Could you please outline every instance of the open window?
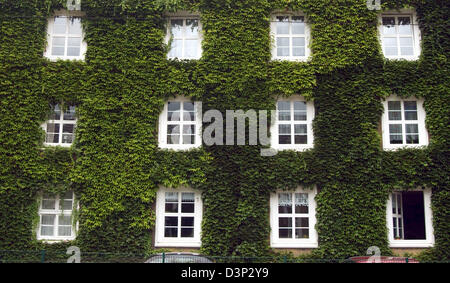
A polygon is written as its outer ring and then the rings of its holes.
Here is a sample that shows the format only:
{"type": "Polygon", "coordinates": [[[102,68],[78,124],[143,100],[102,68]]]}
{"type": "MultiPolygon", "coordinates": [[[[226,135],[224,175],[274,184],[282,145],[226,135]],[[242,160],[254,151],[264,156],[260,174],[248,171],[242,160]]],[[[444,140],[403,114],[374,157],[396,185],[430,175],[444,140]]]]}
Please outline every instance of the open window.
{"type": "Polygon", "coordinates": [[[432,227],[432,220],[430,204],[431,200],[431,190],[427,189],[423,190],[403,191],[392,192],[388,204],[388,211],[389,237],[391,247],[428,247],[433,245],[434,241],[432,227]]]}

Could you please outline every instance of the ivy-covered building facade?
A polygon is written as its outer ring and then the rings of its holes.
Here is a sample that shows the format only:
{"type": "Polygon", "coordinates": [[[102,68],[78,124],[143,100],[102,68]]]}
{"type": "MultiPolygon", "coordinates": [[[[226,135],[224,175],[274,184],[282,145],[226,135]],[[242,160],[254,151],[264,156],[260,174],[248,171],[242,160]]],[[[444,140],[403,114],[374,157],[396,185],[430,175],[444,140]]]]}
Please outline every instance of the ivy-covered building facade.
{"type": "Polygon", "coordinates": [[[380,8],[366,0],[307,0],[289,1],[248,0],[242,1],[216,0],[95,0],[69,1],[56,0],[22,1],[0,0],[0,250],[63,249],[76,245],[83,251],[146,253],[156,249],[194,251],[213,256],[265,256],[287,251],[296,256],[336,259],[365,254],[368,247],[377,246],[383,255],[412,253],[422,259],[447,261],[450,256],[449,102],[448,31],[450,8],[448,1],[403,0],[381,1],[380,8]],[[265,130],[270,134],[269,143],[251,143],[251,115],[247,115],[245,141],[225,124],[236,119],[226,117],[230,110],[246,113],[266,111],[273,114],[267,123],[258,122],[258,132],[265,130]]]}

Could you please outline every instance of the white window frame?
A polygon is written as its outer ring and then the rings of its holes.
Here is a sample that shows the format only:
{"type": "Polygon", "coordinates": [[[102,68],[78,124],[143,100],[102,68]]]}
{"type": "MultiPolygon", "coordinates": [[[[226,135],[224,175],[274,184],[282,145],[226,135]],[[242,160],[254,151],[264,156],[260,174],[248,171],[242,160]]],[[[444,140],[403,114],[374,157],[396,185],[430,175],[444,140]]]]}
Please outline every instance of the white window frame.
{"type": "Polygon", "coordinates": [[[295,95],[288,98],[279,98],[276,102],[276,114],[273,119],[274,123],[272,123],[270,128],[271,134],[271,148],[278,150],[290,150],[303,151],[314,147],[314,137],[313,133],[312,124],[315,116],[315,112],[314,105],[313,101],[307,101],[301,96],[295,95]],[[307,125],[307,144],[279,144],[279,136],[278,138],[280,124],[291,124],[291,142],[294,142],[294,124],[302,124],[307,125]],[[294,101],[306,102],[306,107],[307,121],[294,121],[293,110],[294,101]],[[290,102],[291,108],[291,121],[278,121],[278,102],[285,101],[290,102]]]}
{"type": "Polygon", "coordinates": [[[388,150],[394,150],[400,148],[416,148],[420,147],[427,146],[429,142],[429,138],[425,123],[426,117],[425,110],[423,106],[424,102],[424,98],[417,98],[413,97],[404,99],[399,97],[395,95],[392,95],[382,102],[383,103],[384,111],[382,115],[382,129],[383,149],[388,150]],[[405,124],[409,123],[418,124],[419,138],[419,144],[406,144],[406,133],[405,124]],[[390,144],[389,124],[401,124],[402,126],[403,144],[390,144]],[[404,101],[417,101],[417,120],[404,120],[404,101]],[[401,110],[402,120],[389,120],[388,101],[401,101],[401,110]]]}
{"type": "Polygon", "coordinates": [[[195,248],[201,246],[201,228],[203,208],[201,192],[187,187],[180,187],[176,189],[163,187],[160,187],[156,195],[156,210],[155,233],[155,247],[191,247],[195,248]],[[165,220],[165,216],[175,216],[180,217],[184,215],[194,217],[194,237],[189,238],[175,237],[164,237],[165,220]],[[180,194],[186,192],[195,194],[194,213],[180,213],[180,207],[178,213],[165,213],[165,192],[177,192],[180,194]]]}
{"type": "Polygon", "coordinates": [[[277,12],[273,13],[270,17],[270,26],[271,32],[270,30],[272,41],[272,52],[271,50],[272,56],[272,60],[298,61],[302,62],[307,61],[310,59],[311,52],[310,47],[311,32],[309,24],[307,23],[307,19],[306,15],[302,12],[298,11],[299,12],[277,12]],[[305,37],[305,56],[292,56],[292,39],[293,35],[291,33],[291,23],[289,26],[289,35],[283,37],[289,37],[290,43],[290,56],[278,56],[277,54],[276,37],[277,39],[276,28],[276,16],[289,16],[289,23],[292,16],[300,16],[304,17],[305,28],[305,32],[303,36],[301,35],[295,35],[295,37],[305,37]]]}
{"type": "MultiPolygon", "coordinates": [[[[46,48],[44,52],[44,56],[52,61],[55,61],[59,59],[66,60],[85,60],[85,54],[87,50],[87,44],[85,40],[84,41],[85,35],[82,24],[81,27],[81,31],[82,31],[80,36],[81,40],[80,49],[80,56],[52,55],[52,47],[53,35],[54,37],[53,31],[54,21],[55,17],[66,17],[68,22],[72,18],[78,18],[82,19],[85,13],[78,11],[72,11],[60,10],[55,12],[54,16],[48,19],[47,28],[47,44],[46,48]]],[[[67,43],[69,36],[67,32],[68,27],[66,27],[66,34],[57,34],[65,37],[65,50],[64,52],[66,55],[68,46],[67,43]]]]}
{"type": "Polygon", "coordinates": [[[378,14],[378,35],[381,46],[381,50],[383,55],[386,59],[405,59],[411,61],[418,60],[421,53],[421,34],[420,29],[418,24],[416,12],[412,9],[401,9],[398,11],[388,11],[378,14]],[[397,27],[398,17],[405,17],[407,16],[411,17],[412,32],[413,48],[413,55],[400,55],[399,35],[397,31],[397,27]],[[384,37],[383,30],[382,17],[395,17],[396,25],[396,34],[388,37],[397,38],[397,45],[399,53],[395,56],[386,56],[384,50],[384,37]]]}
{"type": "Polygon", "coordinates": [[[200,15],[196,13],[192,13],[184,11],[181,11],[176,13],[167,13],[166,16],[167,20],[166,25],[166,31],[165,42],[168,46],[169,50],[167,54],[167,59],[191,60],[197,60],[201,58],[202,54],[202,43],[203,39],[202,24],[200,17],[200,15]],[[198,19],[198,37],[187,38],[184,34],[181,38],[176,39],[183,39],[183,48],[182,54],[184,54],[184,43],[186,39],[198,39],[197,48],[198,52],[197,57],[188,58],[183,56],[182,58],[176,57],[171,57],[170,52],[171,46],[169,46],[170,41],[172,37],[171,32],[171,20],[183,20],[183,28],[186,24],[186,19],[198,19]]]}
{"type": "MultiPolygon", "coordinates": [[[[318,248],[318,236],[317,232],[315,228],[316,222],[316,204],[315,197],[317,194],[317,188],[309,189],[305,189],[299,186],[296,190],[289,191],[283,190],[278,190],[270,195],[270,225],[271,229],[270,238],[270,244],[272,248],[318,248]],[[296,215],[303,216],[307,215],[309,219],[309,239],[279,239],[279,230],[278,218],[281,216],[285,216],[289,217],[296,215]],[[293,209],[293,214],[278,214],[278,193],[308,193],[308,214],[295,214],[293,209]]],[[[295,232],[293,230],[293,235],[295,232]]]]}
{"type": "Polygon", "coordinates": [[[59,142],[57,143],[53,143],[45,142],[44,140],[44,146],[56,146],[67,147],[71,147],[73,143],[62,143],[63,128],[63,124],[73,124],[74,126],[73,140],[75,140],[75,136],[77,123],[76,110],[76,105],[75,108],[75,120],[64,120],[64,104],[60,102],[59,106],[61,111],[59,120],[48,120],[41,124],[41,128],[45,131],[45,135],[47,135],[47,129],[48,123],[56,123],[60,124],[59,135],[59,142]]]}
{"type": "Polygon", "coordinates": [[[37,233],[37,240],[43,240],[48,242],[70,241],[75,239],[78,229],[78,222],[73,226],[73,211],[78,208],[78,204],[75,208],[76,202],[75,194],[72,190],[72,210],[63,210],[60,205],[61,201],[60,194],[55,194],[55,209],[42,209],[42,202],[44,199],[44,195],[41,191],[40,195],[39,212],[38,210],[39,218],[39,222],[36,233],[37,233]],[[54,225],[54,236],[45,236],[41,235],[42,215],[55,215],[54,225]],[[57,234],[58,230],[59,218],[58,216],[71,216],[71,236],[58,236],[57,234]]]}
{"type": "MultiPolygon", "coordinates": [[[[185,150],[201,147],[202,143],[202,103],[198,101],[193,101],[189,98],[180,96],[174,99],[170,99],[165,102],[163,110],[159,118],[159,131],[158,135],[159,147],[164,149],[185,150]],[[169,124],[188,125],[195,125],[196,132],[194,144],[167,144],[167,126],[169,123],[167,120],[168,108],[168,102],[179,102],[183,105],[183,102],[194,102],[195,121],[181,121],[171,122],[169,124]]],[[[180,127],[180,131],[182,134],[182,127],[180,127]]],[[[180,121],[183,117],[180,114],[180,121]]]]}
{"type": "Polygon", "coordinates": [[[394,239],[393,232],[393,225],[392,198],[392,193],[390,193],[387,203],[387,210],[386,217],[388,228],[388,234],[389,244],[391,248],[426,248],[434,246],[435,239],[434,237],[432,209],[431,208],[431,198],[432,192],[430,188],[425,188],[424,190],[417,188],[411,191],[423,191],[424,206],[425,226],[425,230],[426,240],[414,240],[394,239]]]}

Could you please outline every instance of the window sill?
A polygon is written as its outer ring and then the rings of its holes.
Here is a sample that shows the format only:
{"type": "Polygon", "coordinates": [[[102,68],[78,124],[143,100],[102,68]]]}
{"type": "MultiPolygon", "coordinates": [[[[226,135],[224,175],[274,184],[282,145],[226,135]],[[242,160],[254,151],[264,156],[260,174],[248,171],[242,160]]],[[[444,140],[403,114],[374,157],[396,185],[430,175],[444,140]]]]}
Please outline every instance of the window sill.
{"type": "Polygon", "coordinates": [[[384,146],[382,150],[393,151],[401,149],[412,149],[410,148],[417,149],[424,148],[428,146],[428,144],[409,145],[401,144],[400,146],[400,144],[398,145],[394,145],[384,146]]]}
{"type": "Polygon", "coordinates": [[[160,149],[173,150],[180,151],[184,151],[188,150],[197,149],[201,148],[201,145],[191,145],[187,146],[179,145],[174,146],[164,145],[159,145],[158,148],[160,149]]]}
{"type": "Polygon", "coordinates": [[[384,55],[383,55],[385,59],[390,60],[400,60],[415,61],[419,59],[419,56],[405,56],[407,57],[397,56],[387,57],[384,55]]]}
{"type": "Polygon", "coordinates": [[[52,244],[56,243],[67,242],[75,240],[76,237],[64,238],[49,238],[37,237],[37,240],[45,243],[52,244]]]}
{"type": "Polygon", "coordinates": [[[429,248],[434,246],[434,243],[429,241],[423,240],[394,240],[389,243],[389,247],[394,248],[429,248]]]}
{"type": "Polygon", "coordinates": [[[278,146],[269,147],[272,149],[278,151],[288,150],[301,151],[305,151],[311,149],[313,149],[314,146],[313,145],[303,146],[294,146],[288,145],[290,146],[286,146],[276,145],[278,146]]]}
{"type": "Polygon", "coordinates": [[[52,62],[61,61],[59,60],[68,61],[83,61],[84,63],[85,59],[84,56],[72,57],[64,57],[52,56],[48,56],[44,55],[44,57],[52,62]]]}
{"type": "Polygon", "coordinates": [[[54,147],[58,147],[69,148],[74,144],[55,144],[47,143],[43,143],[44,148],[54,147]]]}
{"type": "Polygon", "coordinates": [[[274,61],[282,61],[299,62],[308,62],[310,58],[309,57],[301,58],[282,57],[272,57],[271,60],[274,61]]]}
{"type": "Polygon", "coordinates": [[[295,242],[289,243],[274,243],[272,242],[270,246],[272,248],[318,248],[318,243],[309,241],[310,242],[299,242],[293,243],[295,242]]]}
{"type": "Polygon", "coordinates": [[[193,248],[200,248],[201,246],[201,242],[183,242],[179,241],[177,242],[155,242],[155,247],[163,248],[164,247],[180,247],[193,248]]]}

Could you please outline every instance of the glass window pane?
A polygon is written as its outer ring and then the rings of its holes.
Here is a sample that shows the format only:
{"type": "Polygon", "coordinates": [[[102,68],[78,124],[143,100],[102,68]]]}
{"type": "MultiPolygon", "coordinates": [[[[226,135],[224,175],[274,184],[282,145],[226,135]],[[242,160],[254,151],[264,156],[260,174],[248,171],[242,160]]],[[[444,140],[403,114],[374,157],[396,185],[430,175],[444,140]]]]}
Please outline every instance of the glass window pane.
{"type": "Polygon", "coordinates": [[[186,111],[194,111],[194,103],[192,102],[184,102],[183,105],[183,110],[186,111]]]}
{"type": "Polygon", "coordinates": [[[168,227],[177,227],[178,225],[178,217],[170,216],[166,216],[165,219],[165,226],[168,227]]]}
{"type": "Polygon", "coordinates": [[[58,226],[58,236],[71,236],[72,227],[70,226],[58,226]]]}
{"type": "Polygon", "coordinates": [[[406,143],[409,144],[419,144],[419,135],[415,134],[407,134],[406,137],[406,143]]]}
{"type": "Polygon", "coordinates": [[[280,217],[279,220],[279,227],[284,227],[291,228],[292,226],[292,218],[290,217],[280,217]]]}
{"type": "Polygon", "coordinates": [[[296,228],[308,228],[309,226],[309,218],[305,217],[296,217],[295,220],[295,224],[296,228]]]}
{"type": "Polygon", "coordinates": [[[308,209],[309,205],[308,200],[308,194],[304,193],[296,193],[295,196],[295,213],[308,213],[309,210],[308,209]]]}
{"type": "Polygon", "coordinates": [[[165,212],[170,213],[177,213],[178,211],[178,203],[166,203],[165,206],[165,212]]]}
{"type": "Polygon", "coordinates": [[[67,110],[64,112],[63,119],[66,120],[74,120],[76,119],[75,114],[75,106],[69,106],[67,110]]]}
{"type": "Polygon", "coordinates": [[[181,237],[185,238],[186,237],[194,237],[194,228],[181,228],[181,237]]]}
{"type": "Polygon", "coordinates": [[[60,124],[58,123],[47,123],[47,126],[46,127],[47,133],[59,133],[60,129],[60,124]]]}
{"type": "Polygon", "coordinates": [[[182,37],[183,33],[183,20],[181,19],[172,19],[171,22],[171,33],[173,37],[177,38],[182,37]]]}
{"type": "Polygon", "coordinates": [[[289,54],[289,47],[278,47],[277,50],[277,56],[289,56],[290,52],[289,54]]]}
{"type": "Polygon", "coordinates": [[[303,34],[305,33],[305,29],[304,18],[303,16],[292,16],[292,34],[303,34]]]}
{"type": "Polygon", "coordinates": [[[401,102],[399,101],[388,101],[388,110],[401,110],[401,102]]]}
{"type": "Polygon", "coordinates": [[[42,199],[42,203],[41,208],[44,209],[52,209],[52,210],[56,208],[55,205],[56,202],[55,199],[42,199]]]}
{"type": "Polygon", "coordinates": [[[285,37],[277,37],[276,43],[277,41],[277,47],[289,47],[289,38],[285,37]]]}
{"type": "Polygon", "coordinates": [[[406,111],[411,110],[417,110],[417,102],[415,101],[404,101],[404,106],[406,111]]]}
{"type": "Polygon", "coordinates": [[[384,46],[389,47],[397,47],[397,38],[395,38],[385,37],[383,43],[384,41],[384,46]]]}
{"type": "Polygon", "coordinates": [[[389,127],[389,133],[394,134],[401,134],[402,132],[402,125],[400,124],[390,124],[389,127]]]}
{"type": "Polygon", "coordinates": [[[64,34],[66,33],[66,29],[67,19],[66,17],[55,17],[54,20],[53,30],[53,34],[64,34]]]}
{"type": "Polygon", "coordinates": [[[52,47],[52,55],[55,56],[64,56],[64,47],[52,47]]]}
{"type": "Polygon", "coordinates": [[[291,136],[289,135],[279,135],[279,144],[291,144],[291,136]]]}
{"type": "Polygon", "coordinates": [[[60,118],[61,112],[60,108],[58,104],[52,106],[52,112],[50,116],[50,120],[59,120],[60,118]]]}
{"type": "Polygon", "coordinates": [[[294,133],[297,134],[307,134],[307,125],[303,124],[297,124],[295,125],[294,126],[294,133]]]}
{"type": "Polygon", "coordinates": [[[411,37],[401,37],[399,38],[400,46],[403,47],[412,47],[413,45],[413,41],[411,37]]]}
{"type": "Polygon", "coordinates": [[[401,55],[410,56],[414,55],[413,51],[413,47],[401,47],[400,49],[400,53],[401,55]]]}
{"type": "Polygon", "coordinates": [[[398,20],[398,33],[401,34],[410,34],[412,33],[410,17],[399,17],[398,20]]]}
{"type": "Polygon", "coordinates": [[[168,125],[167,128],[167,132],[169,135],[180,134],[180,126],[178,125],[168,125]]]}
{"type": "Polygon", "coordinates": [[[58,225],[72,225],[71,216],[69,215],[59,215],[58,218],[58,225]]]}
{"type": "Polygon", "coordinates": [[[287,16],[277,16],[276,19],[276,33],[279,34],[289,34],[289,17],[287,16]]]}
{"type": "Polygon", "coordinates": [[[283,124],[279,125],[279,133],[280,135],[289,134],[291,133],[291,125],[287,124],[283,124]]]}
{"type": "Polygon", "coordinates": [[[195,202],[195,195],[196,194],[192,193],[183,192],[182,194],[182,198],[181,201],[184,202],[195,202]]]}
{"type": "Polygon", "coordinates": [[[165,237],[177,237],[178,228],[165,228],[164,238],[165,237]]]}
{"type": "Polygon", "coordinates": [[[198,19],[186,19],[186,37],[198,37],[198,23],[199,23],[198,19]]]}
{"type": "Polygon", "coordinates": [[[383,34],[390,35],[396,34],[395,33],[395,18],[393,17],[382,17],[383,29],[383,34]]]}
{"type": "Polygon", "coordinates": [[[293,47],[304,47],[305,45],[305,38],[303,37],[293,37],[292,39],[292,43],[293,47]]]}
{"type": "Polygon", "coordinates": [[[298,239],[304,239],[309,238],[309,229],[295,229],[295,238],[298,239]]]}
{"type": "Polygon", "coordinates": [[[195,133],[195,125],[183,125],[183,134],[185,134],[194,135],[195,133]]]}
{"type": "Polygon", "coordinates": [[[181,212],[184,213],[194,213],[194,203],[182,203],[181,208],[182,206],[181,212]]]}
{"type": "Polygon", "coordinates": [[[306,121],[307,119],[307,112],[305,111],[295,111],[294,114],[294,120],[297,121],[306,121]]]}
{"type": "Polygon", "coordinates": [[[293,48],[293,56],[305,56],[305,48],[303,47],[297,47],[293,48]]]}
{"type": "Polygon", "coordinates": [[[279,229],[279,238],[292,238],[292,229],[279,229]]]}
{"type": "Polygon", "coordinates": [[[44,225],[52,225],[53,227],[55,219],[55,215],[49,214],[45,214],[41,216],[41,224],[44,225]]]}
{"type": "Polygon", "coordinates": [[[307,144],[307,135],[295,135],[294,140],[295,144],[307,144]]]}
{"type": "Polygon", "coordinates": [[[81,19],[79,18],[71,18],[69,21],[69,34],[76,35],[81,35],[82,33],[81,19]]]}
{"type": "Polygon", "coordinates": [[[180,144],[180,135],[167,135],[167,143],[170,144],[180,144]]]}
{"type": "Polygon", "coordinates": [[[181,39],[173,39],[171,43],[171,48],[169,52],[169,57],[174,58],[182,58],[183,42],[183,40],[181,39]]]}
{"type": "Polygon", "coordinates": [[[194,225],[194,217],[181,217],[181,226],[184,227],[193,227],[194,225]]]}
{"type": "Polygon", "coordinates": [[[387,56],[397,56],[398,54],[398,48],[396,47],[385,47],[384,50],[384,55],[387,56]]]}
{"type": "Polygon", "coordinates": [[[390,144],[402,144],[403,142],[402,135],[392,135],[391,133],[390,138],[390,144]]]}
{"type": "Polygon", "coordinates": [[[52,42],[52,46],[55,47],[64,47],[65,45],[65,38],[63,37],[53,37],[52,42]]]}
{"type": "Polygon", "coordinates": [[[405,120],[415,120],[419,119],[417,117],[417,112],[415,111],[405,111],[405,120]]]}
{"type": "Polygon", "coordinates": [[[290,111],[279,111],[278,114],[278,120],[283,121],[289,121],[291,120],[291,116],[290,111]]]}
{"type": "Polygon", "coordinates": [[[54,227],[52,226],[41,226],[41,236],[53,236],[54,234],[54,227]]]}
{"type": "Polygon", "coordinates": [[[292,197],[290,193],[281,193],[279,194],[278,195],[278,201],[279,213],[292,213],[292,197]]]}
{"type": "Polygon", "coordinates": [[[46,134],[46,137],[45,142],[48,143],[59,143],[59,134],[46,134]]]}
{"type": "Polygon", "coordinates": [[[294,111],[306,111],[306,102],[300,101],[295,101],[294,104],[294,111]]]}
{"type": "Polygon", "coordinates": [[[185,58],[197,58],[198,56],[198,40],[196,39],[188,39],[186,40],[185,41],[185,58]]]}
{"type": "Polygon", "coordinates": [[[74,131],[75,125],[73,124],[63,124],[63,133],[74,133],[74,131]]]}
{"type": "Polygon", "coordinates": [[[418,134],[418,124],[408,124],[404,125],[406,126],[406,133],[409,134],[418,134]]]}
{"type": "Polygon", "coordinates": [[[178,111],[180,110],[180,106],[181,106],[180,102],[168,102],[168,111],[178,111]]]}
{"type": "Polygon", "coordinates": [[[62,209],[65,210],[72,210],[72,202],[73,204],[72,200],[63,200],[62,203],[62,209]]]}
{"type": "Polygon", "coordinates": [[[165,195],[165,201],[168,202],[178,202],[178,192],[166,192],[165,195]]]}
{"type": "Polygon", "coordinates": [[[195,136],[193,135],[183,135],[183,144],[195,144],[195,136]]]}

